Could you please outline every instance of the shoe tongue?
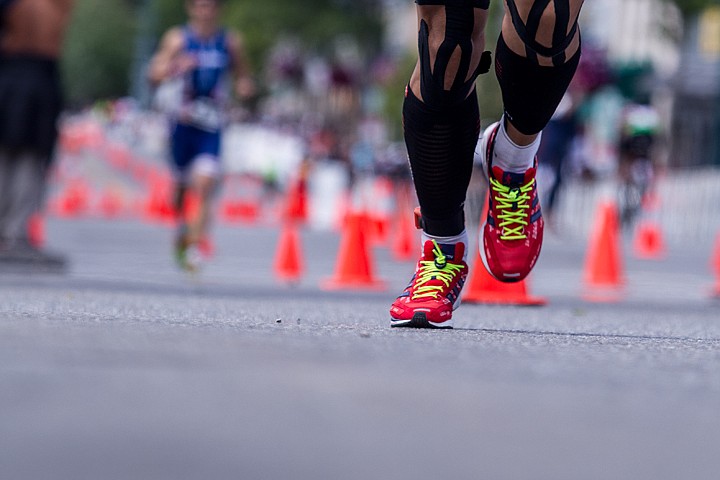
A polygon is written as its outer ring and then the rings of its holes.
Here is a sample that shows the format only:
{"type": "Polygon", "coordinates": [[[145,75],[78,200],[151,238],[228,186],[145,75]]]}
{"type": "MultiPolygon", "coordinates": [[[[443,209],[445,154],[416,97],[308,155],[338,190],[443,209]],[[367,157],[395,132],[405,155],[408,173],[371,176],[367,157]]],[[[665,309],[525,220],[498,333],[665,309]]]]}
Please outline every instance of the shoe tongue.
{"type": "Polygon", "coordinates": [[[519,187],[528,183],[531,179],[535,177],[535,168],[533,167],[522,173],[507,172],[496,166],[492,166],[492,174],[495,179],[504,185],[510,187],[519,187]]]}
{"type": "MultiPolygon", "coordinates": [[[[442,252],[446,256],[446,260],[455,262],[463,259],[465,248],[464,244],[460,242],[454,244],[442,243],[437,242],[437,244],[442,252]]],[[[430,239],[424,243],[424,260],[435,260],[435,244],[430,239]]]]}

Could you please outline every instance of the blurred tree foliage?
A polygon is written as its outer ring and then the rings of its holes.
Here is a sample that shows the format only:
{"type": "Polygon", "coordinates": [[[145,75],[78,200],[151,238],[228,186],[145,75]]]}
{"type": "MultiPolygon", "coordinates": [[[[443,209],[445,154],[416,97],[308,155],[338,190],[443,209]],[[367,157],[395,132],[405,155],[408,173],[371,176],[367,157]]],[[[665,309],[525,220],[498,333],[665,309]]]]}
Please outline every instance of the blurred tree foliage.
{"type": "MultiPolygon", "coordinates": [[[[135,35],[142,24],[142,33],[151,36],[156,43],[165,30],[186,21],[185,0],[78,0],[67,40],[64,67],[68,100],[74,104],[82,104],[100,98],[121,96],[127,94],[130,81],[130,72],[136,44],[135,35]],[[153,18],[139,18],[141,13],[153,18]]],[[[270,48],[279,37],[295,38],[305,49],[322,54],[329,54],[334,46],[333,40],[339,36],[355,38],[369,59],[381,49],[382,25],[379,0],[272,0],[253,1],[225,0],[223,4],[222,24],[240,31],[243,35],[250,60],[254,68],[259,71],[270,48]]]]}
{"type": "MultiPolygon", "coordinates": [[[[163,31],[173,25],[182,24],[185,20],[185,0],[77,0],[72,24],[68,34],[65,57],[63,62],[68,100],[73,104],[80,105],[102,98],[115,97],[127,94],[130,82],[131,68],[136,46],[136,34],[140,32],[151,37],[150,41],[156,43],[163,31]],[[147,14],[152,18],[140,18],[147,14]]],[[[323,55],[331,55],[335,39],[342,37],[355,39],[361,47],[366,58],[370,59],[381,50],[382,35],[381,0],[266,0],[256,1],[224,0],[222,24],[242,32],[251,62],[256,71],[261,71],[268,52],[278,38],[295,38],[306,50],[323,55]]],[[[483,118],[496,117],[501,110],[500,97],[494,75],[485,75],[478,80],[483,118]]],[[[487,29],[488,49],[493,50],[502,11],[502,2],[494,1],[491,5],[491,18],[487,29]]],[[[720,0],[667,0],[677,4],[685,17],[690,17],[709,5],[718,4],[720,0]]],[[[393,85],[388,85],[389,92],[401,92],[412,68],[411,62],[407,61],[407,72],[401,69],[393,85]]],[[[390,102],[389,109],[397,109],[397,102],[390,102]]]]}
{"type": "Polygon", "coordinates": [[[676,4],[682,13],[684,17],[688,18],[686,17],[696,14],[701,11],[705,8],[712,5],[716,5],[720,4],[720,0],[670,0],[676,4]]]}
{"type": "Polygon", "coordinates": [[[336,38],[343,36],[355,39],[362,47],[366,56],[370,57],[379,51],[381,45],[382,27],[379,2],[375,1],[303,0],[265,0],[253,2],[226,2],[226,23],[237,28],[244,34],[251,62],[257,66],[262,61],[264,53],[270,48],[278,37],[289,37],[298,39],[307,48],[321,54],[330,54],[336,38]]]}
{"type": "MultiPolygon", "coordinates": [[[[353,37],[365,48],[368,54],[373,54],[379,49],[382,32],[380,0],[273,0],[251,1],[225,0],[223,6],[222,24],[240,31],[243,35],[250,58],[254,66],[259,67],[266,53],[279,36],[297,38],[305,47],[320,53],[326,53],[333,44],[333,39],[341,35],[353,37]]],[[[163,31],[173,25],[182,24],[185,20],[185,0],[156,0],[155,4],[159,31],[163,31]]]]}
{"type": "Polygon", "coordinates": [[[128,71],[132,60],[136,18],[132,7],[125,0],[78,0],[73,15],[72,23],[67,35],[63,66],[64,78],[67,100],[70,105],[81,105],[100,98],[115,97],[127,93],[129,81],[128,71]]]}

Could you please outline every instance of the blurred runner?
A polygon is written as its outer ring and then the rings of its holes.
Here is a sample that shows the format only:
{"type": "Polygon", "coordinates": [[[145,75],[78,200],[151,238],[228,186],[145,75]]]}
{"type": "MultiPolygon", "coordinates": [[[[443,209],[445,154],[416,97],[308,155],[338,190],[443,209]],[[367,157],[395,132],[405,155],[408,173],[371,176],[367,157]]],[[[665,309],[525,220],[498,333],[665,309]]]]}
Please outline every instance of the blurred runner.
{"type": "Polygon", "coordinates": [[[178,229],[174,247],[176,260],[181,268],[191,271],[198,269],[201,254],[199,246],[208,239],[212,202],[221,177],[220,151],[222,129],[225,123],[223,118],[233,92],[232,80],[234,76],[234,94],[245,99],[254,93],[254,85],[250,77],[241,38],[239,33],[221,28],[218,21],[221,0],[186,0],[186,7],[189,19],[186,25],[170,29],[163,37],[160,47],[151,61],[149,75],[150,81],[158,87],[158,106],[169,115],[172,123],[170,143],[175,180],[175,206],[178,217],[178,229]],[[185,206],[189,191],[198,198],[198,214],[193,218],[186,218],[185,206]]]}
{"type": "Polygon", "coordinates": [[[62,108],[62,100],[58,61],[74,0],[0,0],[0,262],[40,264],[50,266],[62,266],[66,262],[63,258],[40,250],[29,241],[28,223],[32,215],[39,212],[43,205],[48,170],[51,164],[58,133],[57,121],[62,108]]]}
{"type": "Polygon", "coordinates": [[[660,120],[658,112],[650,105],[632,103],[624,108],[621,120],[621,129],[619,139],[619,203],[622,227],[630,227],[641,209],[645,196],[650,190],[655,175],[654,160],[655,154],[654,149],[657,142],[660,126],[660,120]]]}
{"type": "MultiPolygon", "coordinates": [[[[410,283],[390,308],[391,325],[396,327],[451,328],[453,311],[460,303],[461,293],[468,271],[464,205],[480,130],[480,117],[475,86],[477,76],[492,67],[490,53],[485,51],[485,28],[490,0],[416,0],[418,23],[418,60],[406,90],[403,108],[403,126],[414,182],[420,205],[423,234],[422,254],[410,283]]],[[[533,268],[541,250],[544,226],[535,181],[540,134],[559,105],[577,69],[581,48],[578,20],[583,0],[505,0],[505,14],[495,52],[495,70],[502,94],[504,116],[486,129],[478,147],[480,160],[490,188],[488,212],[480,241],[480,252],[488,272],[502,282],[521,282],[533,268]]]]}

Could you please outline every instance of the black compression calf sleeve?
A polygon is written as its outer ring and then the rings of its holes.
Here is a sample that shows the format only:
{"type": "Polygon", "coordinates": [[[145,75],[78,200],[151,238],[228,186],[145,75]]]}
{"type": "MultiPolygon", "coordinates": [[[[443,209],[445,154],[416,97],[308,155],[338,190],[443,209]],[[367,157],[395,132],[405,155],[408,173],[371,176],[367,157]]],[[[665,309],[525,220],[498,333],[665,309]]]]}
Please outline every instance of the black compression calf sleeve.
{"type": "Polygon", "coordinates": [[[464,202],[472,173],[473,157],[480,129],[479,110],[475,90],[457,106],[439,109],[430,107],[418,99],[408,87],[403,107],[403,121],[405,137],[412,173],[423,218],[425,232],[431,235],[442,236],[452,236],[460,234],[465,229],[464,210],[464,202]]]}
{"type": "Polygon", "coordinates": [[[501,35],[496,48],[496,74],[501,88],[506,118],[522,133],[526,135],[533,135],[540,132],[548,122],[554,113],[569,85],[576,71],[581,54],[579,49],[575,55],[562,65],[556,66],[541,66],[530,59],[521,56],[511,51],[501,35]]]}

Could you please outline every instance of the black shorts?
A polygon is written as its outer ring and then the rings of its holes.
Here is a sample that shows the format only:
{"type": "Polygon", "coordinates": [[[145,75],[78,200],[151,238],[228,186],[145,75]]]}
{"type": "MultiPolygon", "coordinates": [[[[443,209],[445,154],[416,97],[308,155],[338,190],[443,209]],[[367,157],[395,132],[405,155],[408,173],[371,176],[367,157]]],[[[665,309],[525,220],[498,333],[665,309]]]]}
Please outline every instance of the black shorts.
{"type": "Polygon", "coordinates": [[[43,57],[12,55],[14,56],[0,54],[0,147],[10,150],[31,150],[49,159],[52,155],[58,134],[57,121],[62,109],[62,94],[57,61],[43,57]]]}
{"type": "Polygon", "coordinates": [[[460,6],[471,6],[475,8],[488,9],[490,0],[415,0],[415,3],[419,5],[437,5],[460,6]]]}

